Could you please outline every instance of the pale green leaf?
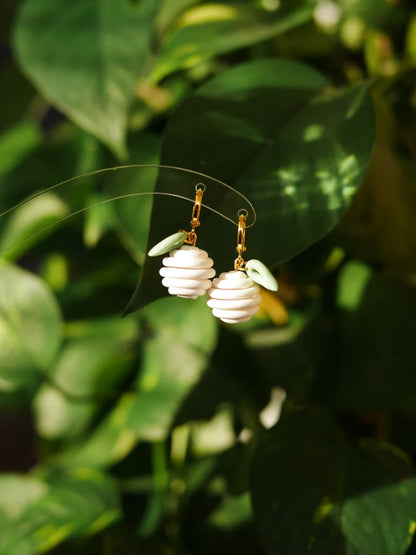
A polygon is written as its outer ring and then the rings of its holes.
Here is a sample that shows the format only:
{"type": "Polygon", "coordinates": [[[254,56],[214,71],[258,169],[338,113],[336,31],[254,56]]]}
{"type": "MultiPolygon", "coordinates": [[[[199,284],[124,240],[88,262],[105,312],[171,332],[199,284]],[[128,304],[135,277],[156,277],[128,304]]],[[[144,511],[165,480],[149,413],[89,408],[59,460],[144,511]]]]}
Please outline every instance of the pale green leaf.
{"type": "Polygon", "coordinates": [[[56,301],[49,289],[39,278],[28,272],[0,261],[0,389],[10,391],[22,387],[29,386],[39,379],[38,371],[45,372],[55,359],[61,344],[61,315],[56,301]]]}

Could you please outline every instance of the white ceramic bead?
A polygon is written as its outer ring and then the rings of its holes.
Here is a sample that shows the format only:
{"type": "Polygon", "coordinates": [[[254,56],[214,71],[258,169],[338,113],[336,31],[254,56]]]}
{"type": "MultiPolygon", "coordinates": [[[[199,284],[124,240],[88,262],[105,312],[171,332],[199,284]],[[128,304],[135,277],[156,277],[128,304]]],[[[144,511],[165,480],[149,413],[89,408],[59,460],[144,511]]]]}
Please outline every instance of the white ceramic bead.
{"type": "Polygon", "coordinates": [[[215,276],[215,270],[212,268],[213,264],[213,259],[209,258],[207,252],[191,245],[185,245],[180,248],[171,252],[169,256],[164,258],[162,262],[163,266],[159,273],[163,277],[162,284],[167,287],[170,294],[186,298],[195,299],[200,296],[204,295],[208,288],[212,285],[211,278],[215,276]]]}
{"type": "Polygon", "coordinates": [[[214,315],[227,323],[239,323],[247,321],[258,311],[261,300],[261,296],[259,293],[259,288],[245,272],[241,271],[230,271],[232,272],[223,273],[216,279],[212,283],[212,287],[207,291],[210,298],[207,303],[212,310],[214,315]]]}

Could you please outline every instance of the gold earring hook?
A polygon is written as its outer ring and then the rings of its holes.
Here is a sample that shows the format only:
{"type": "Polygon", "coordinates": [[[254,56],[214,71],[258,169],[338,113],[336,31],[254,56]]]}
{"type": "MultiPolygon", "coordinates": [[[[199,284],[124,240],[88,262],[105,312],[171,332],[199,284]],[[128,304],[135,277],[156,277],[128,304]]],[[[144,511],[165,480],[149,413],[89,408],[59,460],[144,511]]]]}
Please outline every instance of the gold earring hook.
{"type": "Polygon", "coordinates": [[[235,271],[245,271],[245,267],[246,263],[242,255],[246,250],[245,242],[246,222],[247,215],[241,212],[239,215],[238,227],[237,242],[236,252],[237,250],[238,257],[235,259],[234,266],[235,271]]]}
{"type": "MultiPolygon", "coordinates": [[[[196,191],[192,213],[192,217],[190,222],[191,230],[187,232],[187,237],[184,242],[185,243],[195,247],[197,236],[195,229],[201,225],[199,220],[202,203],[202,199],[205,189],[205,184],[198,184],[196,187],[196,191]]],[[[184,231],[183,229],[179,231],[184,231]]]]}

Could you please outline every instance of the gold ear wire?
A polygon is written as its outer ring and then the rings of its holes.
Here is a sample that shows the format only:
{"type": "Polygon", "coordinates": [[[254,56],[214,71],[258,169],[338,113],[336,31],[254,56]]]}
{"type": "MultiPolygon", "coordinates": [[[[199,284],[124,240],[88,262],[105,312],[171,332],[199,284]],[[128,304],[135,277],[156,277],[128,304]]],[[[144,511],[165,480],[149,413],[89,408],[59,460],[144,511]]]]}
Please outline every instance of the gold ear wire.
{"type": "MultiPolygon", "coordinates": [[[[183,243],[193,246],[195,246],[197,238],[197,233],[196,235],[195,229],[201,225],[199,220],[202,203],[202,199],[205,189],[205,185],[201,183],[196,185],[196,191],[192,213],[192,217],[190,223],[192,229],[188,232],[184,232],[188,234],[186,238],[183,243]]],[[[185,230],[179,230],[182,232],[185,230]]]]}
{"type": "Polygon", "coordinates": [[[241,210],[239,214],[238,228],[237,239],[237,245],[236,249],[238,256],[234,262],[234,267],[235,271],[246,271],[246,262],[242,256],[246,249],[245,243],[246,221],[247,215],[245,211],[241,210]]]}

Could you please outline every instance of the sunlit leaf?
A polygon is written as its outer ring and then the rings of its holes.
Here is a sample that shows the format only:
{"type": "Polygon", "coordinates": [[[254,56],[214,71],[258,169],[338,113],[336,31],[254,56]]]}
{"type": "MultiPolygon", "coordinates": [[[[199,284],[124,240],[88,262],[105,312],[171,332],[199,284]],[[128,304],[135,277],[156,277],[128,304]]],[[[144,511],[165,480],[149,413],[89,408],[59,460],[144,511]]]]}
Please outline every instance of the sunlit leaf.
{"type": "Polygon", "coordinates": [[[284,14],[284,7],[271,13],[266,12],[247,3],[237,2],[228,3],[209,3],[191,8],[180,17],[162,45],[154,68],[151,76],[153,80],[158,81],[175,71],[191,67],[214,56],[261,42],[303,24],[312,18],[314,6],[310,3],[284,14]]]}
{"type": "Polygon", "coordinates": [[[40,378],[37,372],[45,372],[55,359],[61,343],[61,316],[56,300],[43,282],[36,276],[11,265],[0,262],[0,388],[7,391],[31,385],[40,378]]]}
{"type": "MultiPolygon", "coordinates": [[[[186,100],[171,119],[165,134],[162,152],[162,163],[179,165],[192,169],[201,170],[232,185],[252,201],[257,211],[257,221],[254,227],[246,229],[247,258],[258,258],[268,265],[273,265],[293,256],[323,236],[336,225],[349,206],[364,176],[371,156],[374,138],[374,117],[368,87],[364,85],[338,90],[331,89],[325,78],[310,67],[294,62],[278,60],[257,60],[233,68],[212,79],[186,100]],[[195,134],[195,128],[204,131],[195,134]]],[[[232,269],[235,251],[236,230],[211,214],[204,214],[201,235],[218,272],[232,269]]],[[[146,259],[142,283],[129,308],[139,307],[161,294],[152,276],[157,273],[157,262],[146,259]]],[[[155,244],[162,229],[168,230],[165,222],[169,221],[168,203],[156,199],[148,245],[155,244]]],[[[208,186],[205,196],[210,194],[208,186]]]]}
{"type": "Polygon", "coordinates": [[[200,458],[215,455],[233,447],[236,441],[236,435],[233,428],[233,416],[230,410],[225,409],[220,411],[212,418],[208,421],[201,421],[192,426],[191,441],[191,450],[193,455],[200,458]]]}
{"type": "MultiPolygon", "coordinates": [[[[0,536],[0,555],[26,555],[47,551],[71,537],[95,533],[117,520],[120,516],[118,493],[113,480],[104,475],[86,468],[71,475],[52,478],[44,483],[45,491],[28,505],[23,498],[20,514],[14,516],[9,527],[5,527],[0,536]]],[[[27,479],[21,476],[22,487],[27,479]]]]}
{"type": "Polygon", "coordinates": [[[414,65],[416,62],[416,17],[413,16],[409,24],[406,35],[406,50],[409,57],[414,65]]]}
{"type": "Polygon", "coordinates": [[[202,0],[161,0],[159,11],[158,11],[156,24],[158,31],[163,31],[171,25],[177,18],[182,12],[191,6],[200,2],[202,0]]]}
{"type": "Polygon", "coordinates": [[[16,519],[20,517],[29,506],[33,504],[46,493],[48,486],[41,480],[33,476],[6,473],[0,475],[0,512],[4,515],[11,519],[16,519]]]}
{"type": "Polygon", "coordinates": [[[370,268],[365,264],[358,262],[349,262],[342,270],[339,276],[337,298],[337,304],[340,308],[352,310],[356,310],[359,306],[372,273],[370,268]]]}

